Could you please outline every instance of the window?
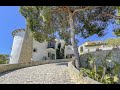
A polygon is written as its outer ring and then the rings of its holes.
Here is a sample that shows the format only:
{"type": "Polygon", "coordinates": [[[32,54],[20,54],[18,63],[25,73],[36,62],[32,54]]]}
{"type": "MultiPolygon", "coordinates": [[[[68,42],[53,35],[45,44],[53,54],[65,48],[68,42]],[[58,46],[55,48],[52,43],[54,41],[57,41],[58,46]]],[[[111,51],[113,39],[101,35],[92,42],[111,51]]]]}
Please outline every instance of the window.
{"type": "Polygon", "coordinates": [[[34,47],[33,52],[37,52],[37,49],[35,48],[34,47]]]}
{"type": "Polygon", "coordinates": [[[48,53],[48,57],[50,57],[51,53],[49,51],[48,53]]]}
{"type": "Polygon", "coordinates": [[[55,54],[51,54],[51,59],[54,60],[55,60],[55,54]]]}
{"type": "Polygon", "coordinates": [[[62,48],[61,47],[61,43],[58,44],[58,49],[62,48]]]}

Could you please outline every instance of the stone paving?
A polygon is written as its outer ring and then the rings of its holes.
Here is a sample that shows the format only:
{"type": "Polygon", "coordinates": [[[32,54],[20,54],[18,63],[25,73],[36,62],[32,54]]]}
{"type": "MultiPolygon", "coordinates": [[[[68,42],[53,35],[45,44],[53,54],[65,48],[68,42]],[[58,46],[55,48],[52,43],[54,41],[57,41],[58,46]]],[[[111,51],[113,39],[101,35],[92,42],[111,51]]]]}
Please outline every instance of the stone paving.
{"type": "Polygon", "coordinates": [[[47,64],[36,66],[34,66],[26,68],[16,70],[3,74],[0,75],[0,84],[75,84],[71,79],[69,75],[69,73],[67,69],[68,69],[67,66],[68,62],[64,62],[60,63],[57,63],[47,64]]]}

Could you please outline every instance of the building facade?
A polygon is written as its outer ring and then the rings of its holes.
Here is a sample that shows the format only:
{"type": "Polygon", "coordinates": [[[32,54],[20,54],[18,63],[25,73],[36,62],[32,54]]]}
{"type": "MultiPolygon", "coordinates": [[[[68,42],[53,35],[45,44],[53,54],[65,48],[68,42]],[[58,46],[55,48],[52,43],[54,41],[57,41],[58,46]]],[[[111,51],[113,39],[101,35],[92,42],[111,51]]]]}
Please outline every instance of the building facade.
{"type": "MultiPolygon", "coordinates": [[[[89,52],[93,52],[96,51],[98,49],[98,50],[102,50],[106,48],[106,49],[109,49],[107,47],[105,47],[105,43],[103,41],[92,41],[92,42],[86,42],[78,47],[79,54],[83,54],[83,53],[89,53],[89,52]],[[105,47],[105,48],[104,47],[105,47]]],[[[111,48],[111,47],[110,47],[111,48]]]]}
{"type": "Polygon", "coordinates": [[[74,56],[74,52],[72,46],[70,45],[65,45],[65,41],[60,39],[56,39],[52,41],[48,42],[49,41],[45,41],[41,43],[37,41],[34,39],[29,31],[30,30],[18,29],[12,32],[13,38],[14,36],[13,43],[10,57],[10,61],[9,64],[20,63],[32,61],[49,60],[54,60],[66,58],[72,58],[74,56]]]}
{"type": "Polygon", "coordinates": [[[120,47],[119,45],[111,45],[111,46],[106,43],[103,41],[93,41],[89,42],[86,42],[78,47],[79,54],[82,54],[92,52],[103,50],[110,50],[115,49],[119,49],[120,47]]]}

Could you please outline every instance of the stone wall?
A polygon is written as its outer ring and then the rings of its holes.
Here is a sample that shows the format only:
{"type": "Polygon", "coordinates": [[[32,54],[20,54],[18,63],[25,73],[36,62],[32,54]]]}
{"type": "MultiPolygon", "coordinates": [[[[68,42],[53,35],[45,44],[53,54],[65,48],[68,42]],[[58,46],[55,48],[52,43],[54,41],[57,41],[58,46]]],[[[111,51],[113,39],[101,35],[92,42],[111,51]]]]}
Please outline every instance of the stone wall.
{"type": "Polygon", "coordinates": [[[72,61],[68,63],[68,70],[73,81],[77,84],[102,84],[88,77],[83,77],[78,70],[74,67],[73,62],[74,61],[72,61]]]}
{"type": "Polygon", "coordinates": [[[0,73],[1,73],[13,70],[27,67],[39,65],[45,64],[54,63],[64,62],[73,61],[73,59],[59,59],[57,60],[47,60],[35,61],[22,63],[14,64],[4,64],[0,65],[0,73]]]}
{"type": "Polygon", "coordinates": [[[86,66],[87,59],[89,56],[89,54],[90,54],[95,57],[96,57],[97,61],[97,62],[95,63],[100,64],[100,60],[104,60],[105,56],[110,52],[111,52],[111,58],[109,57],[110,60],[114,60],[115,62],[120,63],[120,49],[115,49],[111,50],[107,50],[99,51],[91,52],[88,54],[89,53],[87,53],[83,55],[81,55],[81,60],[82,66],[86,66]]]}

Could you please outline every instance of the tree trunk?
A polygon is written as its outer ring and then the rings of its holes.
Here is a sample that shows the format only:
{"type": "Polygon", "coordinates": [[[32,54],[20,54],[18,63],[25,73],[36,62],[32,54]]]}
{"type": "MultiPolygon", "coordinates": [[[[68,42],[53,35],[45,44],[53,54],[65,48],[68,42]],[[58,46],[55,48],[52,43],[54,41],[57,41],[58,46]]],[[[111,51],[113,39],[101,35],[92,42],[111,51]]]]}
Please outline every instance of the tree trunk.
{"type": "Polygon", "coordinates": [[[103,81],[106,71],[106,67],[103,68],[103,73],[101,79],[101,83],[103,81]]]}
{"type": "Polygon", "coordinates": [[[78,48],[75,42],[75,32],[73,18],[72,13],[73,12],[69,13],[69,21],[71,33],[71,43],[73,47],[75,56],[75,66],[79,71],[80,65],[80,57],[78,52],[78,48]]]}
{"type": "Polygon", "coordinates": [[[95,60],[94,59],[93,66],[95,74],[94,78],[97,79],[97,75],[96,66],[95,60]]]}

